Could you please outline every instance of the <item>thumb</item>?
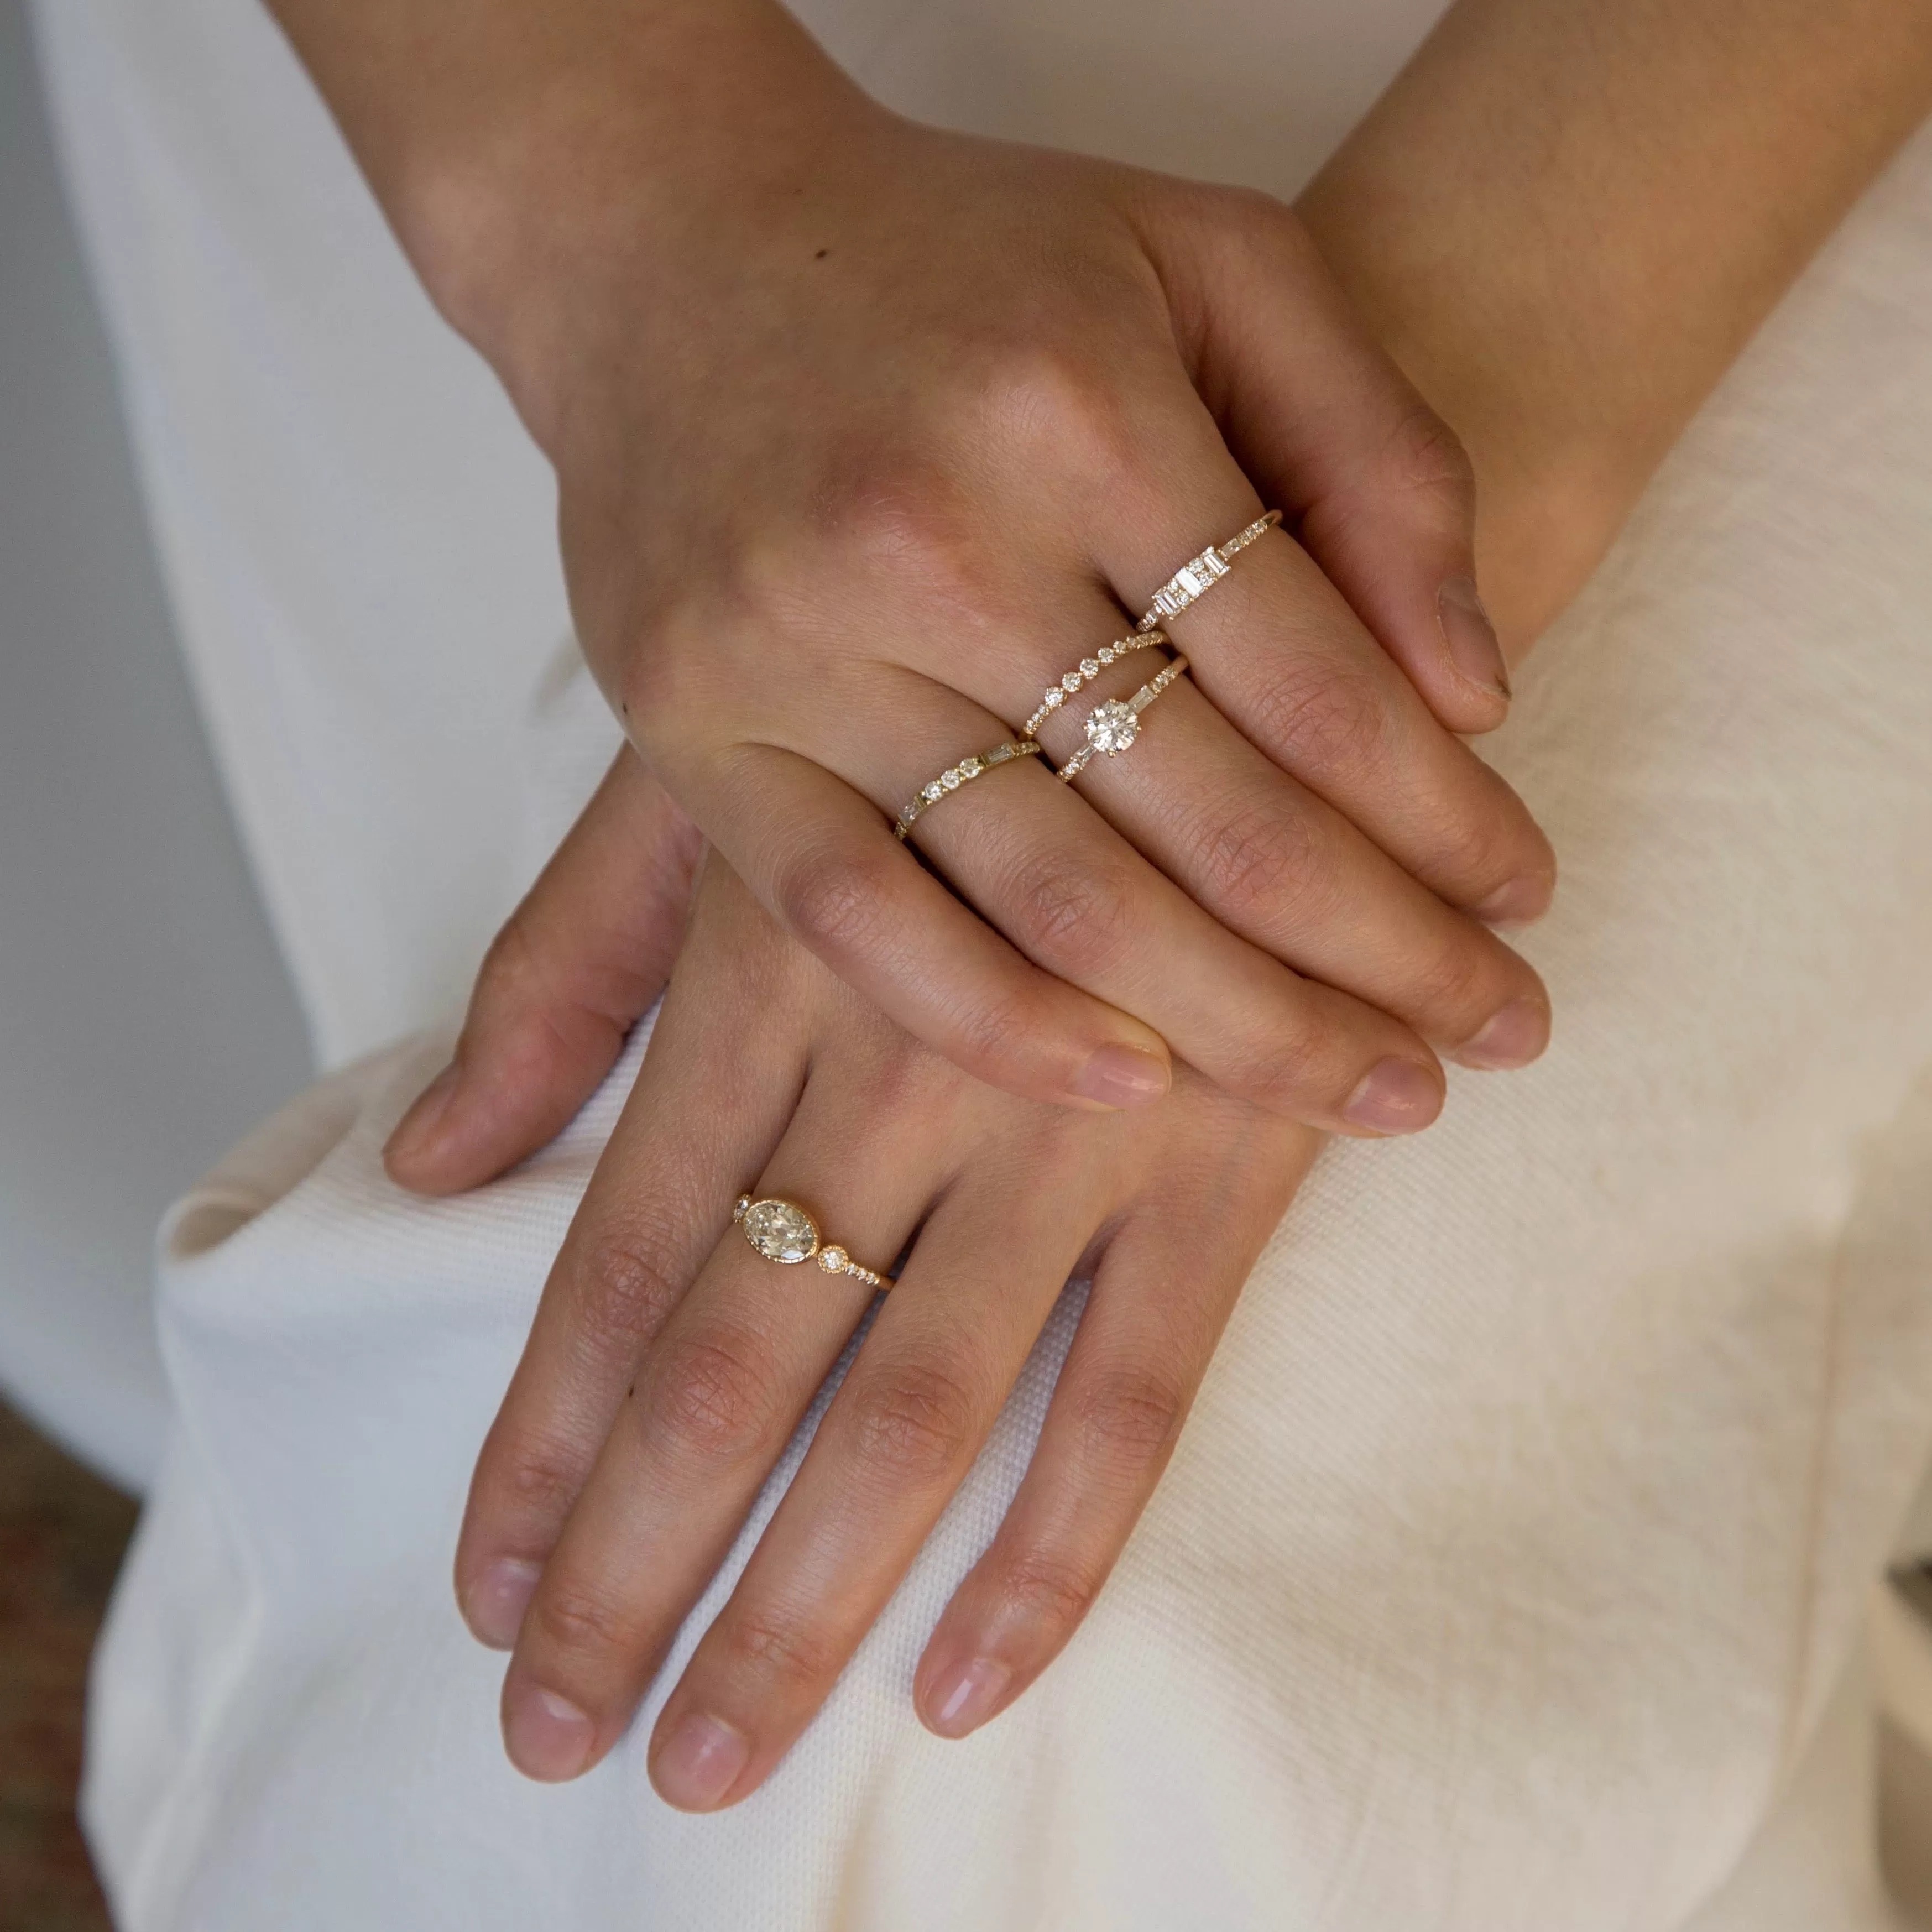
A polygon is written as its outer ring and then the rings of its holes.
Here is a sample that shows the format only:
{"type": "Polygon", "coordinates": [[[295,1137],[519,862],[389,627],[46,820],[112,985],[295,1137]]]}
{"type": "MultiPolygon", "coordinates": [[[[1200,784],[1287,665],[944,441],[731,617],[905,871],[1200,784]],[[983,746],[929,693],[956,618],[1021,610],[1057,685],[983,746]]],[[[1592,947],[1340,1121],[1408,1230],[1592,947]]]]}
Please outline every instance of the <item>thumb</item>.
{"type": "Polygon", "coordinates": [[[1162,238],[1162,256],[1178,256],[1182,271],[1169,284],[1192,375],[1232,452],[1264,500],[1279,504],[1301,542],[1448,730],[1467,734],[1494,729],[1506,716],[1510,693],[1504,656],[1475,585],[1474,470],[1460,442],[1370,335],[1292,209],[1262,195],[1217,195],[1213,218],[1162,238]]]}
{"type": "Polygon", "coordinates": [[[494,940],[480,970],[453,1058],[398,1124],[384,1151],[392,1178],[421,1194],[448,1195],[490,1179],[555,1137],[616,1061],[630,1029],[661,993],[682,938],[694,873],[703,842],[694,826],[626,747],[533,886],[494,940]]]}

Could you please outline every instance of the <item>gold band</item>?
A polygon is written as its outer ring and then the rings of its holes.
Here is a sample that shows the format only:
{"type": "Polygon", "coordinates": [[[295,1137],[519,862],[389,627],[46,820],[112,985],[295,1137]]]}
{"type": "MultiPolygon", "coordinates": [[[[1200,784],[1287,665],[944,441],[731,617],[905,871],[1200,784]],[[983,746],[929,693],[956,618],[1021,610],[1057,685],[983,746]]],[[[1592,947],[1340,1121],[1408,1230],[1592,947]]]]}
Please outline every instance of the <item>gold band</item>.
{"type": "Polygon", "coordinates": [[[1186,609],[1227,574],[1232,557],[1282,520],[1282,512],[1272,509],[1222,545],[1211,546],[1186,564],[1154,594],[1150,606],[1136,626],[1137,634],[1146,634],[1186,609]]]}
{"type": "Polygon", "coordinates": [[[1108,665],[1138,650],[1165,645],[1169,641],[1163,632],[1155,629],[1130,635],[1101,647],[1093,656],[1083,658],[1075,670],[1069,672],[1046,693],[1040,706],[1020,729],[1021,738],[1034,738],[1042,724],[1071,697],[1108,665]]]}
{"type": "Polygon", "coordinates": [[[911,826],[929,806],[994,766],[1015,759],[1042,754],[1042,747],[1030,739],[1004,743],[967,758],[924,786],[918,795],[898,812],[894,826],[896,834],[902,842],[907,838],[911,826]]]}
{"type": "Polygon", "coordinates": [[[1056,774],[1063,782],[1070,782],[1097,754],[1113,758],[1131,747],[1138,736],[1140,715],[1189,667],[1185,656],[1177,656],[1152,680],[1127,698],[1110,700],[1094,708],[1084,723],[1087,742],[1072,754],[1056,774]]]}
{"type": "Polygon", "coordinates": [[[848,1275],[874,1288],[891,1286],[882,1275],[856,1262],[841,1246],[824,1244],[816,1220],[798,1204],[777,1198],[755,1198],[748,1193],[740,1196],[734,1205],[733,1218],[754,1249],[766,1258],[786,1265],[796,1265],[815,1258],[820,1268],[828,1274],[848,1275]]]}

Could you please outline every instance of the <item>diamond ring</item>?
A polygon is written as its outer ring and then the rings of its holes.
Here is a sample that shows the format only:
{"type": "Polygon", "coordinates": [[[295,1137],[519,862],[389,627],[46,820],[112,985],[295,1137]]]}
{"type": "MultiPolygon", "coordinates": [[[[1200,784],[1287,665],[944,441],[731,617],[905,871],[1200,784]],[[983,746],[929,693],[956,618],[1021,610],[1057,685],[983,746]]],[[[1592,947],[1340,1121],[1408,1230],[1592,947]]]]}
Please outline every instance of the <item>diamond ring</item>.
{"type": "Polygon", "coordinates": [[[857,1263],[841,1245],[824,1244],[818,1223],[806,1210],[791,1202],[775,1198],[756,1198],[748,1193],[739,1196],[732,1216],[754,1250],[767,1258],[790,1266],[815,1259],[820,1269],[830,1274],[848,1274],[873,1288],[888,1287],[890,1284],[879,1274],[857,1263]]]}
{"type": "Polygon", "coordinates": [[[1041,746],[1028,738],[1001,744],[985,752],[970,756],[928,783],[897,815],[893,829],[901,842],[905,841],[914,824],[932,805],[994,766],[1012,760],[1042,754],[1041,746]]]}
{"type": "Polygon", "coordinates": [[[1112,758],[1130,748],[1138,739],[1141,715],[1188,667],[1187,658],[1178,655],[1153,679],[1126,699],[1111,699],[1094,708],[1084,723],[1086,743],[1075,752],[1056,774],[1062,782],[1070,782],[1096,754],[1112,758]]]}
{"type": "Polygon", "coordinates": [[[1282,520],[1280,511],[1270,511],[1221,546],[1211,546],[1186,563],[1154,595],[1150,606],[1136,626],[1137,633],[1145,634],[1186,609],[1227,574],[1232,557],[1282,520]]]}
{"type": "Polygon", "coordinates": [[[1076,670],[1069,672],[1046,692],[1040,706],[1021,728],[1022,739],[1034,738],[1042,724],[1070,698],[1108,666],[1137,650],[1166,644],[1170,640],[1158,628],[1141,632],[1101,647],[1093,656],[1083,658],[1076,670]]]}

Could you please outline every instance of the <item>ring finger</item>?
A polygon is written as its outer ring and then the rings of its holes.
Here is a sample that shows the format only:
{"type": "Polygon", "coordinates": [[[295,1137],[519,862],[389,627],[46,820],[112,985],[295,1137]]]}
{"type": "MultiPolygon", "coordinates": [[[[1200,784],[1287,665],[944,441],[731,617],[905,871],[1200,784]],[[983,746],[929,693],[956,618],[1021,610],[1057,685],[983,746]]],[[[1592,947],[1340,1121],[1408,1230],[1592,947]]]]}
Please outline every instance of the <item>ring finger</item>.
{"type": "MultiPolygon", "coordinates": [[[[503,1726],[508,1755],[529,1775],[548,1780],[574,1777],[596,1762],[619,1737],[681,1622],[718,1567],[762,1486],[873,1297],[874,1288],[854,1275],[768,1260],[736,1228],[730,1231],[649,1348],[529,1604],[503,1685],[503,1726]]],[[[932,1193],[954,1124],[952,1109],[895,1106],[889,1128],[854,1086],[811,1082],[757,1191],[830,1216],[821,1232],[872,1270],[883,1271],[904,1244],[932,1193]]],[[[903,1100],[903,1076],[886,1082],[903,1100]]]]}
{"type": "Polygon", "coordinates": [[[656,1722],[651,1748],[652,1777],[662,1796],[680,1808],[707,1810],[745,1795],[765,1777],[812,1718],[969,1468],[1095,1225],[1101,1176],[1042,1187],[1037,1174],[992,1175],[980,1164],[970,1184],[940,1203],[827,1412],[801,1467],[724,1609],[704,1637],[656,1722]]]}

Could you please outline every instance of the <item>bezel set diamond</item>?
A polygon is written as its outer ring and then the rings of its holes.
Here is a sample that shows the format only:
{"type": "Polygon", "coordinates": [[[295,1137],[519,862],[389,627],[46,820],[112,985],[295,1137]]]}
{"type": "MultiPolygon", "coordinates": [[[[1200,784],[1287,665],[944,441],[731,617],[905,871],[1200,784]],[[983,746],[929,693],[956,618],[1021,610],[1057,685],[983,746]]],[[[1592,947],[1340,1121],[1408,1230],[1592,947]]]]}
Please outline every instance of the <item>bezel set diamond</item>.
{"type": "Polygon", "coordinates": [[[740,1196],[734,1204],[733,1217],[756,1252],[782,1265],[798,1265],[814,1259],[820,1270],[830,1274],[847,1274],[874,1288],[887,1286],[882,1275],[856,1262],[842,1245],[823,1243],[819,1225],[807,1210],[795,1203],[778,1198],[755,1198],[748,1193],[740,1196]]]}

